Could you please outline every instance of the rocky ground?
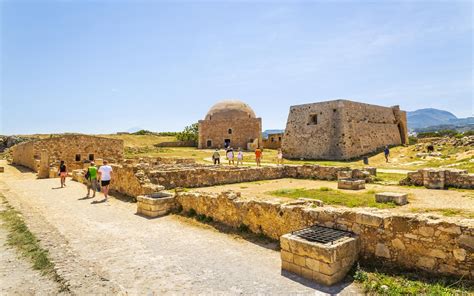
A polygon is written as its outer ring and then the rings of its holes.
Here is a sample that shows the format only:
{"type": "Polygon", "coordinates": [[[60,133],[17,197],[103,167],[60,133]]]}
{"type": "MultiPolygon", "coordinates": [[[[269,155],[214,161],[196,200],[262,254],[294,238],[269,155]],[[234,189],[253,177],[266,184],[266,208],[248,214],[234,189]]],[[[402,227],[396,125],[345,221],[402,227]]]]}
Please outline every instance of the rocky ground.
{"type": "MultiPolygon", "coordinates": [[[[168,216],[151,220],[135,215],[136,205],[112,199],[109,205],[92,202],[100,200],[84,199],[85,189],[82,184],[68,181],[67,188],[57,189],[59,181],[55,179],[37,180],[32,173],[19,171],[11,166],[6,166],[6,172],[0,176],[0,190],[11,205],[22,212],[28,225],[41,241],[42,246],[48,249],[57,269],[59,276],[63,278],[73,294],[147,294],[152,295],[189,293],[194,294],[266,294],[270,295],[305,294],[358,294],[362,292],[355,284],[347,283],[329,288],[320,286],[297,277],[281,272],[279,252],[257,245],[243,239],[189,223],[176,216],[168,216]]],[[[4,292],[14,294],[19,285],[27,275],[23,273],[0,274],[0,282],[8,281],[12,283],[4,292]]],[[[40,285],[35,293],[43,294],[40,285]]]]}

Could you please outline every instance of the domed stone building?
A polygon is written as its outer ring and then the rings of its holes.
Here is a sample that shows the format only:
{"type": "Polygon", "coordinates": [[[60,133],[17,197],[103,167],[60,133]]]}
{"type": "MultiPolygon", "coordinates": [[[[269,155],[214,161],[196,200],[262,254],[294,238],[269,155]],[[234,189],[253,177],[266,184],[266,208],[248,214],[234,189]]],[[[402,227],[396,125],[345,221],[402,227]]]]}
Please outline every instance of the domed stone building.
{"type": "Polygon", "coordinates": [[[237,100],[226,100],[219,102],[212,107],[207,114],[204,120],[199,120],[199,141],[198,146],[200,149],[211,148],[221,148],[232,147],[236,149],[240,147],[244,150],[252,150],[261,144],[261,137],[262,123],[261,118],[257,118],[251,107],[245,103],[237,100]]]}

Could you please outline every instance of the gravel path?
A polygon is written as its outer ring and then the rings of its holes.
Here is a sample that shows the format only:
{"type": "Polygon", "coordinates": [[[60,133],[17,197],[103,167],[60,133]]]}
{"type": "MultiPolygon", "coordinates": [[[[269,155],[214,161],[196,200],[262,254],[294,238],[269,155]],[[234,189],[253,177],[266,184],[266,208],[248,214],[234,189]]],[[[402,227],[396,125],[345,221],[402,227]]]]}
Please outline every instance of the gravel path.
{"type": "Polygon", "coordinates": [[[0,180],[0,189],[12,205],[22,211],[32,231],[42,239],[42,244],[48,248],[58,268],[58,274],[66,280],[72,293],[79,294],[101,293],[112,294],[260,294],[273,295],[306,294],[310,295],[331,293],[358,294],[362,292],[353,284],[346,284],[330,288],[322,287],[300,278],[281,273],[279,252],[264,248],[239,238],[185,222],[180,217],[170,216],[149,220],[135,214],[135,204],[127,203],[112,199],[109,206],[102,203],[91,204],[92,199],[84,199],[85,187],[80,183],[68,182],[66,189],[54,189],[60,182],[56,179],[36,180],[32,173],[22,173],[10,166],[6,166],[6,171],[0,180]]]}

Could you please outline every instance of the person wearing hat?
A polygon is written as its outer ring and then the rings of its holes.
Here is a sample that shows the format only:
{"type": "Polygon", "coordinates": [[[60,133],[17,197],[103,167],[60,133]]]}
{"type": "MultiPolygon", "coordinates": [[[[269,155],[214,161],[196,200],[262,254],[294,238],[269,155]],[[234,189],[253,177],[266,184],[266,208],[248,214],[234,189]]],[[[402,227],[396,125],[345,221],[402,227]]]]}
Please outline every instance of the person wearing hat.
{"type": "Polygon", "coordinates": [[[85,197],[89,197],[90,192],[91,188],[93,193],[91,198],[94,198],[97,190],[98,188],[97,171],[97,167],[96,167],[94,162],[92,161],[87,169],[86,176],[85,175],[87,182],[87,196],[85,197]]]}

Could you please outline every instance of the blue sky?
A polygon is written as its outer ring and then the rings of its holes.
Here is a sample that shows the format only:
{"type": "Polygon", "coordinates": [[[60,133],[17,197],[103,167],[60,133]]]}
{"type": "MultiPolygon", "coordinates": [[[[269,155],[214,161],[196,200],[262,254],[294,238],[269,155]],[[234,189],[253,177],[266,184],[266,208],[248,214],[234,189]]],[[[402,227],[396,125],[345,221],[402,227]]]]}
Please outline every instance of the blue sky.
{"type": "Polygon", "coordinates": [[[1,5],[1,37],[0,134],[67,132],[101,133],[123,131],[136,126],[156,131],[176,131],[204,117],[208,109],[216,102],[223,99],[239,99],[248,103],[263,120],[263,129],[284,128],[290,105],[342,98],[388,106],[397,104],[406,110],[430,107],[448,110],[460,117],[473,116],[473,30],[472,1],[443,1],[359,2],[346,1],[212,2],[106,1],[4,1],[1,5]]]}

